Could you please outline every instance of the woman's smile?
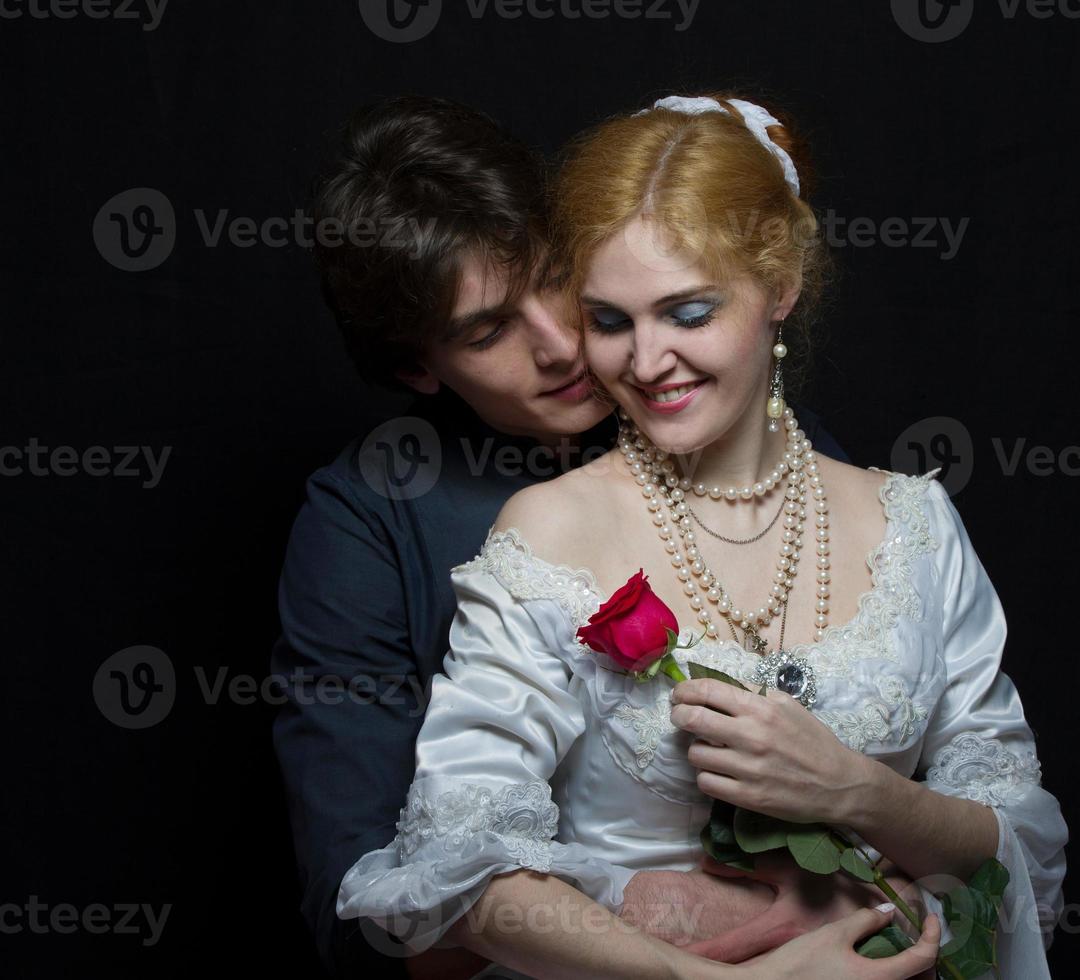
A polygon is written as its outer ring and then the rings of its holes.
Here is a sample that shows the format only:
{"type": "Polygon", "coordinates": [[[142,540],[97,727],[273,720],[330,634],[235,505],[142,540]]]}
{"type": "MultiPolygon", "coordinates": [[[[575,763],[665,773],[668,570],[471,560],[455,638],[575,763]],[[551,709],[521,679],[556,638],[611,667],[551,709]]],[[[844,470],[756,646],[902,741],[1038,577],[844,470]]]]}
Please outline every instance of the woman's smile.
{"type": "Polygon", "coordinates": [[[668,414],[680,412],[694,401],[698,394],[710,379],[701,379],[696,381],[678,383],[650,388],[634,385],[642,404],[653,412],[668,414]]]}

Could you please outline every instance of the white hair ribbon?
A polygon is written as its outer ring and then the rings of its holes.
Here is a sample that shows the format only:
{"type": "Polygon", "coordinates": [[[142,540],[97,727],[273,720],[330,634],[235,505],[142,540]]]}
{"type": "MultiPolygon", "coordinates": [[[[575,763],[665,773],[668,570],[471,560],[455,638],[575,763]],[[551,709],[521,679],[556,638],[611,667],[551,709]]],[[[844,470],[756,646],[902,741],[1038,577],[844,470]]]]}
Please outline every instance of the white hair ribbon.
{"type": "MultiPolygon", "coordinates": [[[[786,180],[798,197],[800,193],[800,183],[795,165],[788,153],[773,141],[767,132],[767,126],[782,124],[761,106],[740,99],[730,99],[730,103],[739,110],[748,129],[781,163],[786,180]]],[[[653,109],[660,108],[693,115],[709,112],[719,112],[730,115],[727,109],[712,97],[694,97],[670,96],[654,102],[653,109]]],[[[640,115],[652,110],[645,109],[634,115],[640,115]]]]}

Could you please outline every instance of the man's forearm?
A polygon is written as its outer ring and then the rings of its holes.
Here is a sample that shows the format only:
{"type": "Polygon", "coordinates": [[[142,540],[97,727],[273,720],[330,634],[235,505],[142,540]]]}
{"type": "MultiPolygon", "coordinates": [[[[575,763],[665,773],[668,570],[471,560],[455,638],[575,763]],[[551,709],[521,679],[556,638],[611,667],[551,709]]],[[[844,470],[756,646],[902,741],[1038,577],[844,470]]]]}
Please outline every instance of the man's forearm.
{"type": "Polygon", "coordinates": [[[635,980],[682,977],[720,977],[739,974],[738,968],[709,963],[651,936],[618,917],[559,878],[524,870],[495,876],[478,902],[447,931],[446,939],[459,944],[488,959],[539,979],[605,980],[614,976],[635,980]]]}
{"type": "Polygon", "coordinates": [[[937,793],[922,784],[901,775],[882,763],[869,759],[869,778],[864,791],[845,823],[853,829],[868,843],[891,859],[914,879],[936,874],[950,874],[966,881],[981,864],[997,853],[999,829],[997,818],[991,808],[973,801],[937,793]]]}
{"type": "Polygon", "coordinates": [[[759,916],[769,908],[775,899],[775,891],[765,883],[741,877],[720,877],[698,869],[690,872],[668,871],[642,871],[634,875],[624,890],[624,901],[618,916],[655,937],[679,946],[708,939],[744,924],[759,916]]]}

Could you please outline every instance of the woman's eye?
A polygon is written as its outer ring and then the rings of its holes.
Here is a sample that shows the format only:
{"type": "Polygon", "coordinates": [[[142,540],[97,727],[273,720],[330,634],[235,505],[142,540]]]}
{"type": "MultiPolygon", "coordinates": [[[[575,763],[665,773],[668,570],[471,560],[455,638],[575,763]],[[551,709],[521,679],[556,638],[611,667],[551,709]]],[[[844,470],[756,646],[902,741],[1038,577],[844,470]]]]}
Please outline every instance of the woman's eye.
{"type": "Polygon", "coordinates": [[[602,333],[611,333],[631,324],[631,320],[624,314],[617,311],[600,309],[588,311],[589,325],[594,331],[602,333]]]}
{"type": "Polygon", "coordinates": [[[469,342],[468,346],[477,350],[483,350],[495,343],[502,334],[508,321],[500,321],[489,333],[477,340],[469,342]]]}
{"type": "Polygon", "coordinates": [[[681,327],[690,328],[703,325],[712,320],[718,305],[715,301],[696,301],[679,305],[672,310],[670,315],[675,324],[681,327]]]}

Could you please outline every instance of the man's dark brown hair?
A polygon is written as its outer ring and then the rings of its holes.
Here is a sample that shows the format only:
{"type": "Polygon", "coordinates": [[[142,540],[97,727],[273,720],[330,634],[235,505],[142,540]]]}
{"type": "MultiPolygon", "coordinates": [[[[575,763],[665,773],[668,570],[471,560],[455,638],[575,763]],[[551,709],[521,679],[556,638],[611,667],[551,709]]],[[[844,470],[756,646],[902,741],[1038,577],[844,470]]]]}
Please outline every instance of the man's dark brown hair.
{"type": "Polygon", "coordinates": [[[342,332],[349,355],[364,379],[393,387],[395,370],[409,370],[430,344],[446,338],[464,259],[472,255],[507,267],[513,291],[525,290],[546,247],[545,183],[542,159],[483,113],[445,99],[409,96],[382,101],[357,110],[341,129],[336,157],[316,185],[313,213],[316,231],[315,253],[324,295],[342,332]]]}

